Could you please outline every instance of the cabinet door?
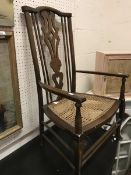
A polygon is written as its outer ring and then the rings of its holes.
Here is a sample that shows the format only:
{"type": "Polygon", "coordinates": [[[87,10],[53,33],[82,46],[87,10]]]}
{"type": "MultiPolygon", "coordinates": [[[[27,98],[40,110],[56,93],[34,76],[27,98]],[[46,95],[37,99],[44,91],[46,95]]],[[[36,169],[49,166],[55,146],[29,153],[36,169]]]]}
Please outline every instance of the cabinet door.
{"type": "MultiPolygon", "coordinates": [[[[113,73],[125,73],[131,75],[131,58],[130,58],[131,56],[125,55],[127,56],[109,56],[108,59],[107,64],[108,72],[113,73]]],[[[106,94],[120,93],[118,92],[120,92],[121,80],[120,78],[114,77],[107,77],[106,80],[106,94]]],[[[126,86],[126,93],[131,93],[131,76],[127,79],[126,86]]]]}

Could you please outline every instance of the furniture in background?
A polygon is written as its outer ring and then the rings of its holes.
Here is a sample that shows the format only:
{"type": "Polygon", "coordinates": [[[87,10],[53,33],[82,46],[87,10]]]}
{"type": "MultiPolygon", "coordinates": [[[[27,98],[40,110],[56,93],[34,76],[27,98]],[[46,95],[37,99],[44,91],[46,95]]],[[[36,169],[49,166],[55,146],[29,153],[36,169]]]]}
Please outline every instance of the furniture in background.
{"type": "MultiPolygon", "coordinates": [[[[96,63],[95,70],[98,71],[105,71],[111,73],[111,72],[114,73],[118,72],[121,73],[127,73],[127,74],[131,75],[131,68],[130,70],[131,64],[131,53],[112,53],[100,52],[96,52],[96,63]]],[[[101,77],[96,75],[94,84],[93,91],[95,94],[109,96],[118,96],[120,89],[119,89],[121,82],[117,77],[109,77],[101,76],[101,77]]],[[[131,76],[129,76],[129,77],[126,83],[126,89],[125,94],[127,97],[131,95],[131,76]]]]}
{"type": "Polygon", "coordinates": [[[115,162],[113,168],[112,175],[125,175],[127,171],[129,168],[131,161],[131,99],[128,98],[126,101],[126,107],[125,111],[129,116],[128,118],[124,120],[121,126],[120,132],[121,134],[121,139],[118,143],[117,153],[116,155],[115,162]]]}
{"type": "MultiPolygon", "coordinates": [[[[123,73],[127,73],[131,75],[131,68],[130,70],[131,64],[131,53],[118,53],[96,52],[96,71],[106,71],[114,73],[116,72],[123,73]]],[[[121,128],[122,138],[118,143],[117,154],[112,174],[115,175],[124,175],[129,167],[131,156],[130,151],[131,153],[131,147],[130,128],[130,117],[129,117],[123,121],[121,128]]],[[[93,93],[100,95],[108,96],[112,97],[119,98],[118,93],[119,95],[119,90],[120,80],[115,77],[109,77],[101,76],[101,77],[96,75],[93,89],[93,93]]],[[[126,99],[126,107],[125,112],[130,116],[131,116],[131,97],[130,99],[131,91],[131,76],[130,76],[127,81],[126,84],[126,89],[125,93],[126,99]]]]}
{"type": "Polygon", "coordinates": [[[86,163],[103,144],[114,135],[119,139],[121,121],[124,119],[125,105],[125,100],[124,96],[125,90],[125,82],[128,75],[124,74],[89,71],[76,70],[75,63],[72,26],[71,17],[71,13],[64,13],[49,7],[42,7],[34,8],[23,5],[22,10],[24,12],[27,28],[29,39],[36,78],[36,82],[38,95],[39,111],[40,135],[42,145],[45,139],[67,162],[74,171],[75,175],[81,175],[81,169],[86,163]],[[118,100],[101,96],[80,93],[76,93],[76,73],[80,73],[101,75],[117,77],[121,79],[120,97],[118,100]],[[53,122],[58,127],[65,131],[72,138],[72,142],[69,146],[64,139],[59,137],[55,131],[49,124],[53,122]],[[107,131],[101,128],[103,125],[108,123],[116,113],[119,108],[119,113],[116,122],[111,125],[107,131]],[[55,137],[60,143],[59,148],[54,143],[44,132],[44,127],[46,127],[55,137]],[[67,149],[67,154],[65,155],[61,150],[61,145],[67,149]],[[48,121],[44,121],[44,117],[45,113],[49,119],[48,121]],[[88,145],[88,149],[84,149],[85,145],[88,145]],[[101,134],[96,137],[96,136],[101,130],[101,134]]]}

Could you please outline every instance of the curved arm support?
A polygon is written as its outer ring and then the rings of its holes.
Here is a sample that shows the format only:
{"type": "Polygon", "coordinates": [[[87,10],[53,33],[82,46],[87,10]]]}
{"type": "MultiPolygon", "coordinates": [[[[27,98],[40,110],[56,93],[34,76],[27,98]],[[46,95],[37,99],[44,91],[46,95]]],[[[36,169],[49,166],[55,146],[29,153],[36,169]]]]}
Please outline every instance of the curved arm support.
{"type": "Polygon", "coordinates": [[[61,89],[55,88],[51,86],[44,84],[46,83],[39,82],[40,87],[46,90],[47,91],[48,91],[62,97],[62,98],[66,98],[73,101],[78,103],[82,103],[82,102],[86,101],[86,98],[82,97],[81,96],[70,93],[61,89]]]}

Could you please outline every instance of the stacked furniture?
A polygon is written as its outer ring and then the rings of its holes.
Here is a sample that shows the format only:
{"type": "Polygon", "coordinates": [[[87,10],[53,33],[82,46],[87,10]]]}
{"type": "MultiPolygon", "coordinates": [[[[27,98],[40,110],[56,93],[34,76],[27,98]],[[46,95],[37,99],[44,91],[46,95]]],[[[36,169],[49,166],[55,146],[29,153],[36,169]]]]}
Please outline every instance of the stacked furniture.
{"type": "Polygon", "coordinates": [[[130,165],[131,159],[131,102],[130,100],[126,100],[126,111],[129,115],[129,117],[122,123],[121,128],[121,135],[122,139],[118,142],[117,155],[116,153],[115,163],[113,168],[112,175],[125,175],[130,165]]]}

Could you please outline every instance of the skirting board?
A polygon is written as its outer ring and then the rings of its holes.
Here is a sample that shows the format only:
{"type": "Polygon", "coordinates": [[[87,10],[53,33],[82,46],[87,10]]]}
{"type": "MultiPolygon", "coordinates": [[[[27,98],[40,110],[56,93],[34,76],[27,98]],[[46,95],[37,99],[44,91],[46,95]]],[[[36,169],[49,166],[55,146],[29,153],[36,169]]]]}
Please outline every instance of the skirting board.
{"type": "Polygon", "coordinates": [[[35,129],[29,133],[20,138],[14,142],[12,143],[0,150],[0,160],[1,160],[18,149],[19,148],[21,147],[33,139],[39,135],[39,128],[37,128],[35,129]]]}

